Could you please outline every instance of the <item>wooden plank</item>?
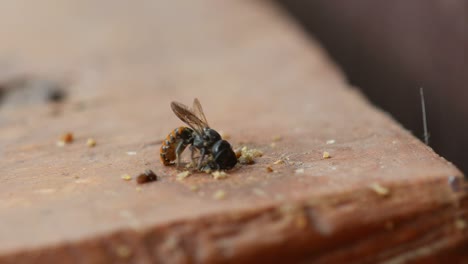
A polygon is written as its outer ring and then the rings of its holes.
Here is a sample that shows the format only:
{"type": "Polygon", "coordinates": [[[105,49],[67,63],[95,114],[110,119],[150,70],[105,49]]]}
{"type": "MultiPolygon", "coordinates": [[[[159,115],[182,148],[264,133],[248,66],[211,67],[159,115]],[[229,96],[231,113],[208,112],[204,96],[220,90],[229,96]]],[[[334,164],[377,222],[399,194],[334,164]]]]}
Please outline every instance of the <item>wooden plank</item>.
{"type": "Polygon", "coordinates": [[[449,187],[448,179],[460,180],[463,174],[383,113],[375,109],[354,89],[347,84],[342,74],[314,41],[309,39],[278,9],[266,1],[140,1],[136,3],[121,1],[11,1],[0,3],[0,34],[4,36],[0,48],[4,94],[0,111],[0,169],[0,262],[10,263],[55,262],[97,263],[108,262],[216,262],[295,261],[314,260],[318,262],[404,260],[416,260],[460,246],[468,237],[465,227],[466,192],[449,187]],[[169,102],[175,100],[189,104],[195,96],[201,99],[211,126],[228,134],[234,147],[248,146],[264,152],[254,165],[242,165],[228,172],[228,179],[214,180],[209,174],[197,173],[181,181],[176,179],[177,169],[160,165],[158,156],[160,140],[181,123],[170,110],[169,102]],[[134,175],[152,168],[160,177],[160,181],[140,186],[120,178],[124,174],[134,175]],[[57,85],[66,91],[67,97],[62,103],[46,103],[43,98],[57,85]],[[75,134],[75,142],[59,148],[55,143],[67,130],[75,134]],[[86,146],[89,137],[98,143],[93,149],[86,146]],[[325,150],[332,158],[323,159],[325,150]],[[215,194],[224,191],[223,200],[215,194]],[[275,172],[266,172],[269,165],[275,172]]]}

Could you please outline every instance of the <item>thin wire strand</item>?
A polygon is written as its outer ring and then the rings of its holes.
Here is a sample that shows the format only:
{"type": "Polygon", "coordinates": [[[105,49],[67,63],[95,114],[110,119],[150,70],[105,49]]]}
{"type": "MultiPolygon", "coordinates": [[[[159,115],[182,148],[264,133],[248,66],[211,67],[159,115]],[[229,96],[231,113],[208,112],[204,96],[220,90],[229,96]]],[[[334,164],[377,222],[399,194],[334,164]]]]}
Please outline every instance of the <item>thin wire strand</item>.
{"type": "Polygon", "coordinates": [[[424,141],[426,145],[429,145],[429,136],[427,127],[427,123],[426,112],[424,94],[422,86],[420,89],[420,93],[422,112],[423,123],[424,135],[424,141]]]}

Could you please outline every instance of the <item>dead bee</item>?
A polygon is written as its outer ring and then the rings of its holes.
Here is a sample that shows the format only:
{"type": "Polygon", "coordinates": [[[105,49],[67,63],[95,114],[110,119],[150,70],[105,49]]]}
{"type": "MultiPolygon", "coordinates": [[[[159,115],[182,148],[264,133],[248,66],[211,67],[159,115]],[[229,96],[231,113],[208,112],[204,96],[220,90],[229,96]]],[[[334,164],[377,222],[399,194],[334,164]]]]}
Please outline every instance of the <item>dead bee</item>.
{"type": "Polygon", "coordinates": [[[200,150],[200,155],[198,162],[197,169],[200,170],[206,156],[210,157],[207,165],[212,169],[219,170],[225,170],[233,168],[237,162],[236,156],[230,145],[227,141],[222,139],[219,133],[209,127],[201,105],[198,99],[194,98],[193,109],[190,109],[183,104],[175,102],[171,102],[171,107],[176,116],[190,127],[181,127],[177,128],[169,134],[163,142],[160,151],[161,162],[165,165],[169,165],[176,161],[177,166],[180,166],[180,156],[187,146],[190,145],[192,162],[194,162],[194,156],[195,150],[200,150]]]}

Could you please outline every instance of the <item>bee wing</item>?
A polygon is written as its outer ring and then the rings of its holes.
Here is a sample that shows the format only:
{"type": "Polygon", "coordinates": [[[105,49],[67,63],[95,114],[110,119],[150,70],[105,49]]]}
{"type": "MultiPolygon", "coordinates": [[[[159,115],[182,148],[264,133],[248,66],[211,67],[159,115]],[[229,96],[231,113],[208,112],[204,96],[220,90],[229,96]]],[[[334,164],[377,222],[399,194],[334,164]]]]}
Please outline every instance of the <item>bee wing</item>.
{"type": "Polygon", "coordinates": [[[171,107],[176,116],[193,129],[199,134],[202,135],[203,133],[203,128],[207,125],[199,118],[185,105],[181,103],[176,102],[172,102],[171,107]]]}
{"type": "Polygon", "coordinates": [[[199,98],[195,98],[193,104],[193,113],[204,123],[205,127],[209,127],[207,120],[204,113],[203,109],[199,100],[197,99],[199,98]]]}

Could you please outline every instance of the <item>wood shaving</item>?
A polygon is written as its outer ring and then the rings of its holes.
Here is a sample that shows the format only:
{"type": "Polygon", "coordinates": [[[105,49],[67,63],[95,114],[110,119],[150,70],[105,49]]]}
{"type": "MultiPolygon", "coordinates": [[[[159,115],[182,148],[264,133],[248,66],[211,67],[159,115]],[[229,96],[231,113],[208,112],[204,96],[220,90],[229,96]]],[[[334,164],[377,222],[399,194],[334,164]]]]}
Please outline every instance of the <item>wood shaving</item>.
{"type": "Polygon", "coordinates": [[[90,138],[87,140],[87,141],[86,145],[91,148],[96,146],[96,141],[94,139],[90,138]]]}
{"type": "Polygon", "coordinates": [[[132,178],[130,175],[126,174],[122,175],[121,177],[123,180],[130,181],[132,178]]]}
{"type": "Polygon", "coordinates": [[[239,158],[238,159],[240,164],[251,164],[255,163],[255,158],[263,156],[263,152],[257,149],[248,149],[245,145],[241,150],[241,154],[239,158]]]}
{"type": "Polygon", "coordinates": [[[284,160],[281,159],[276,161],[272,164],[276,165],[280,164],[284,164],[284,160]]]}
{"type": "Polygon", "coordinates": [[[330,156],[329,152],[325,151],[323,153],[323,159],[327,159],[331,158],[331,154],[330,156]]]}
{"type": "Polygon", "coordinates": [[[223,171],[216,171],[212,173],[212,177],[213,176],[215,180],[226,179],[228,176],[228,174],[223,171]]]}
{"type": "Polygon", "coordinates": [[[180,181],[185,179],[186,178],[190,175],[190,171],[185,171],[183,172],[182,172],[176,175],[176,179],[180,181]]]}
{"type": "Polygon", "coordinates": [[[333,139],[329,139],[331,140],[327,140],[326,143],[326,144],[330,145],[328,144],[334,144],[336,141],[333,139]]]}
{"type": "Polygon", "coordinates": [[[226,193],[222,190],[220,190],[216,191],[213,195],[213,198],[217,200],[220,200],[225,198],[226,197],[226,193]]]}
{"type": "Polygon", "coordinates": [[[195,185],[191,185],[190,188],[191,191],[195,191],[194,192],[199,190],[199,186],[195,185]]]}
{"type": "Polygon", "coordinates": [[[299,168],[301,169],[296,169],[295,172],[297,174],[303,174],[305,172],[304,168],[299,168]]]}
{"type": "Polygon", "coordinates": [[[212,168],[206,167],[201,171],[207,174],[211,174],[212,170],[210,169],[212,168]]]}
{"type": "Polygon", "coordinates": [[[370,188],[376,193],[381,196],[388,196],[390,194],[390,190],[389,189],[384,187],[377,183],[372,183],[374,184],[369,185],[369,189],[370,188]]]}

